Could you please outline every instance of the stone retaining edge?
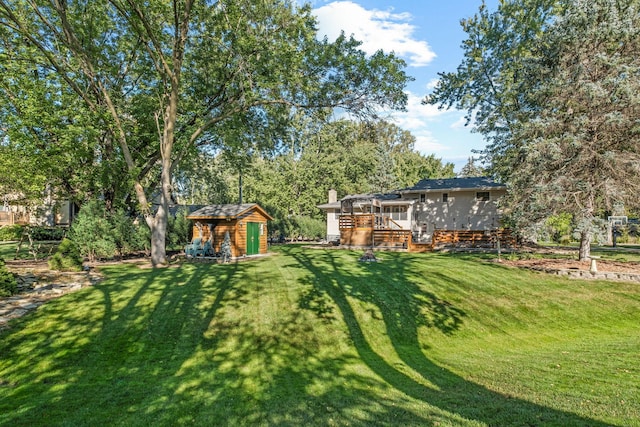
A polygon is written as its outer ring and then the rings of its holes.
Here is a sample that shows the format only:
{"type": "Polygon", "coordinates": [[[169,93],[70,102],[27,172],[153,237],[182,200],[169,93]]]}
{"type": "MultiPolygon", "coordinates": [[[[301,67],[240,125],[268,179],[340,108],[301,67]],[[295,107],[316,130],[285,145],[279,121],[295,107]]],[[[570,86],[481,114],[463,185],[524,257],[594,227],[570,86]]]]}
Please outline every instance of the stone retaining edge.
{"type": "Polygon", "coordinates": [[[640,283],[640,274],[630,273],[608,272],[592,272],[584,270],[564,269],[554,269],[538,267],[524,267],[533,270],[561,276],[566,276],[570,278],[579,279],[605,280],[626,281],[640,283]]]}

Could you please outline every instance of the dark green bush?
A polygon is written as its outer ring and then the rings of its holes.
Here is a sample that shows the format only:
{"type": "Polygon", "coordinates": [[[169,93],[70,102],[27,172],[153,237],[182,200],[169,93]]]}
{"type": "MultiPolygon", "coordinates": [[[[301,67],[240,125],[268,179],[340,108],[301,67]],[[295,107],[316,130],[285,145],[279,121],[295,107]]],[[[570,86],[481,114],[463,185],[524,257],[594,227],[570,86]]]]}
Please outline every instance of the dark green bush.
{"type": "Polygon", "coordinates": [[[17,284],[16,280],[14,276],[6,267],[4,259],[0,258],[0,296],[9,296],[14,294],[17,290],[17,284]]]}
{"type": "MultiPolygon", "coordinates": [[[[30,227],[31,238],[35,241],[61,241],[64,237],[67,230],[61,227],[31,226],[30,227]]],[[[0,241],[11,241],[20,240],[26,227],[22,225],[11,225],[9,226],[0,226],[0,241]]]]}
{"type": "Polygon", "coordinates": [[[31,228],[31,233],[33,240],[38,241],[61,241],[65,236],[67,230],[62,227],[54,227],[36,226],[31,228]]]}
{"type": "Polygon", "coordinates": [[[115,256],[117,248],[114,236],[114,227],[109,215],[106,210],[103,203],[93,200],[83,205],[69,232],[69,238],[74,241],[80,251],[81,255],[88,257],[90,261],[105,258],[111,258],[115,256]]]}
{"type": "Polygon", "coordinates": [[[7,225],[0,227],[0,241],[11,241],[20,240],[23,232],[24,227],[20,225],[7,225]]]}
{"type": "Polygon", "coordinates": [[[83,266],[83,259],[77,246],[72,240],[65,238],[61,242],[53,256],[48,261],[49,268],[53,270],[64,271],[81,271],[83,266]]]}
{"type": "Polygon", "coordinates": [[[186,218],[188,214],[187,208],[180,208],[176,213],[175,217],[169,215],[168,224],[167,242],[169,246],[182,248],[184,245],[190,241],[192,226],[192,222],[186,218]]]}
{"type": "Polygon", "coordinates": [[[297,216],[295,219],[296,226],[299,235],[295,237],[300,237],[305,240],[313,240],[322,238],[326,233],[326,226],[324,221],[306,216],[297,216]]]}
{"type": "Polygon", "coordinates": [[[269,225],[272,236],[284,236],[289,239],[298,240],[296,239],[311,240],[322,239],[326,233],[326,226],[324,221],[314,218],[306,216],[293,216],[295,217],[277,218],[273,221],[269,225]]]}

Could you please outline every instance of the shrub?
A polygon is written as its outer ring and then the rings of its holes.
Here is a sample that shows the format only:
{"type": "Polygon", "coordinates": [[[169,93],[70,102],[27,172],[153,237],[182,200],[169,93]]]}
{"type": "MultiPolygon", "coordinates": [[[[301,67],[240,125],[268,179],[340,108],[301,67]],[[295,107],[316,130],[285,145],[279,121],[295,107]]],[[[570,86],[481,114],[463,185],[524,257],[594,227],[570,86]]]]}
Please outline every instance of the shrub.
{"type": "Polygon", "coordinates": [[[72,240],[65,238],[61,242],[53,256],[48,261],[49,268],[53,270],[64,271],[82,271],[83,259],[77,246],[72,240]]]}
{"type": "Polygon", "coordinates": [[[111,258],[116,254],[117,246],[114,237],[113,225],[109,217],[103,204],[95,200],[89,202],[82,207],[71,228],[68,236],[75,242],[80,251],[81,255],[88,257],[91,262],[101,258],[111,258]]]}
{"type": "Polygon", "coordinates": [[[33,240],[38,241],[61,241],[65,236],[67,229],[60,227],[58,227],[33,226],[35,227],[31,227],[31,233],[33,240]]]}
{"type": "Polygon", "coordinates": [[[135,234],[136,230],[132,219],[121,209],[111,214],[107,214],[107,218],[112,226],[112,236],[115,246],[117,255],[122,256],[138,249],[135,247],[135,234]]]}
{"type": "Polygon", "coordinates": [[[312,240],[321,238],[325,235],[326,231],[326,227],[324,221],[309,217],[305,216],[297,216],[295,220],[297,227],[296,227],[300,237],[306,240],[312,240]]]}
{"type": "Polygon", "coordinates": [[[181,247],[186,243],[190,241],[190,237],[192,225],[191,221],[186,218],[188,213],[186,208],[180,208],[176,213],[174,218],[171,214],[169,217],[168,222],[167,243],[172,247],[181,247]]]}
{"type": "Polygon", "coordinates": [[[9,225],[0,227],[0,241],[9,241],[20,240],[21,236],[22,236],[24,227],[20,225],[9,225]]]}
{"type": "Polygon", "coordinates": [[[4,259],[0,258],[0,296],[9,296],[14,294],[17,290],[17,284],[16,280],[14,276],[6,267],[4,259]]]}
{"type": "Polygon", "coordinates": [[[144,250],[148,257],[150,254],[150,245],[151,233],[149,228],[144,222],[140,223],[134,223],[134,232],[132,236],[132,248],[135,250],[144,250]]]}

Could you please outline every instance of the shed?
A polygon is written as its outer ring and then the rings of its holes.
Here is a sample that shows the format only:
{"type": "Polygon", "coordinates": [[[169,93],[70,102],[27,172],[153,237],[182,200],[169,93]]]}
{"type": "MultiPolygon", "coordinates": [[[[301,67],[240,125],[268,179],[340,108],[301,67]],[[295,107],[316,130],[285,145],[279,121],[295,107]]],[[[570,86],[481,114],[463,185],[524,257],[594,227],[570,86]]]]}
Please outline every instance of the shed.
{"type": "Polygon", "coordinates": [[[231,244],[231,254],[234,258],[246,255],[254,255],[267,253],[268,247],[267,237],[268,239],[267,221],[274,219],[261,207],[254,203],[244,204],[218,204],[205,206],[189,214],[186,218],[193,221],[193,238],[201,237],[203,241],[210,240],[215,253],[220,252],[225,235],[228,231],[231,244]]]}

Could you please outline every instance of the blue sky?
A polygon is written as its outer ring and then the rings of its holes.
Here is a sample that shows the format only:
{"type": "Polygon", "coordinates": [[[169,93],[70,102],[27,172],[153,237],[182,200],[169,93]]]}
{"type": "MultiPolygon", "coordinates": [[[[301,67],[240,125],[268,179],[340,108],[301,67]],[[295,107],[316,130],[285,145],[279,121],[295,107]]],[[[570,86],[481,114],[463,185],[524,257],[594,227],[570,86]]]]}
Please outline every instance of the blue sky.
{"type": "MultiPolygon", "coordinates": [[[[437,73],[444,71],[455,71],[462,58],[461,42],[466,38],[459,24],[461,19],[470,17],[477,12],[483,0],[315,0],[310,2],[319,21],[320,36],[327,35],[331,41],[342,31],[363,42],[361,49],[370,54],[380,49],[386,52],[394,52],[408,63],[406,72],[416,79],[407,88],[409,100],[407,113],[395,112],[390,121],[412,133],[416,138],[416,149],[424,154],[434,154],[445,161],[454,163],[458,172],[475,149],[481,149],[486,145],[480,134],[472,133],[470,127],[464,127],[463,112],[453,110],[441,111],[436,107],[421,105],[421,101],[438,78],[437,73]]],[[[498,0],[484,0],[491,11],[497,8],[498,0]]]]}

